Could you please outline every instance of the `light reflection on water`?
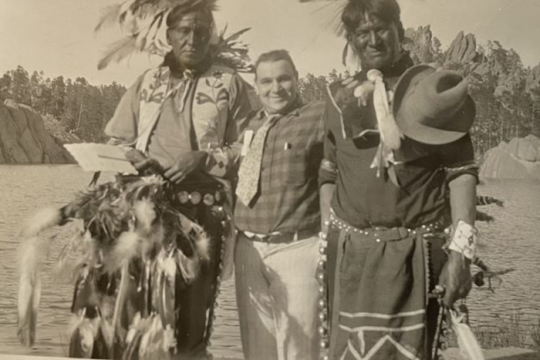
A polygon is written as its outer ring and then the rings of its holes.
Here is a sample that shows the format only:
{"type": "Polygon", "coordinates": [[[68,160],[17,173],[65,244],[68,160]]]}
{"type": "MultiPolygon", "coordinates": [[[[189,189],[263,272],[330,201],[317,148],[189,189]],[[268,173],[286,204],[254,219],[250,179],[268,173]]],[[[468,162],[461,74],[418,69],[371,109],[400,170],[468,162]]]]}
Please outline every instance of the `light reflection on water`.
{"type": "MultiPolygon", "coordinates": [[[[17,235],[23,219],[37,209],[64,204],[70,200],[75,192],[83,190],[90,181],[92,174],[82,172],[76,165],[37,165],[32,166],[16,165],[1,165],[0,170],[0,254],[0,352],[40,355],[65,355],[67,348],[67,329],[73,285],[59,283],[52,275],[53,266],[61,248],[69,238],[59,236],[54,243],[43,271],[43,292],[38,321],[37,344],[33,351],[26,350],[19,346],[16,337],[16,307],[17,285],[16,271],[17,235]]],[[[501,321],[498,317],[508,318],[517,312],[521,312],[524,323],[530,319],[537,322],[540,315],[540,260],[540,182],[526,181],[489,181],[478,188],[479,194],[492,196],[505,200],[505,208],[499,208],[494,205],[482,209],[497,219],[493,224],[478,224],[484,246],[480,255],[488,265],[498,268],[515,267],[516,271],[503,276],[503,282],[497,286],[495,295],[485,290],[474,290],[468,302],[472,322],[477,324],[496,325],[501,321]]],[[[212,340],[212,351],[215,356],[229,358],[242,357],[233,282],[225,282],[222,286],[212,340]]],[[[111,179],[111,174],[103,179],[111,179]]]]}

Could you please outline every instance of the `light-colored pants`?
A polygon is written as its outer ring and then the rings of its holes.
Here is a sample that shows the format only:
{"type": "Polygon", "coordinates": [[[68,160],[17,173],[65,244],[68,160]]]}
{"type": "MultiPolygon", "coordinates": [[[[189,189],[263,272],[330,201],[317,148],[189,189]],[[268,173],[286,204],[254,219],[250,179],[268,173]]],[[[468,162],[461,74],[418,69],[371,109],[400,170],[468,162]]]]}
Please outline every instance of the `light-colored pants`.
{"type": "Polygon", "coordinates": [[[319,358],[318,307],[319,294],[316,276],[319,257],[319,240],[318,236],[290,243],[274,244],[250,240],[244,234],[239,233],[235,256],[236,290],[243,350],[246,360],[310,360],[319,358]]]}

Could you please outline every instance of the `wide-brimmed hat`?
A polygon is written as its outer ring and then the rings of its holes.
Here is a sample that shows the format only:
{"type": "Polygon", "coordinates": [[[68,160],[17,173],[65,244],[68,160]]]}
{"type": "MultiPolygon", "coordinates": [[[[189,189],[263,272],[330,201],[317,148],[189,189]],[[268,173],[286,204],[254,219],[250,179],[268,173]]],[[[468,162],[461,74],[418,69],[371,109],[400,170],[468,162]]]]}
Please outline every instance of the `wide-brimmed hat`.
{"type": "Polygon", "coordinates": [[[426,65],[419,65],[409,68],[399,79],[395,89],[392,107],[392,111],[399,129],[408,137],[422,143],[438,145],[453,142],[466,135],[471,127],[475,117],[475,105],[468,92],[468,83],[461,75],[454,71],[442,70],[438,71],[434,68],[426,65]]]}

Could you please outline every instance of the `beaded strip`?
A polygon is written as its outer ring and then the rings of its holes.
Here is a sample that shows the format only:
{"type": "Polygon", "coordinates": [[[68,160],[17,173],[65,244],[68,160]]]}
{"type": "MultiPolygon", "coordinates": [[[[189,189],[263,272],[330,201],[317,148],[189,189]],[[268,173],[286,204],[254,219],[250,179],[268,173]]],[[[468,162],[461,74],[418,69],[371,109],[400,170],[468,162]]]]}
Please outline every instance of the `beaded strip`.
{"type": "Polygon", "coordinates": [[[225,251],[225,243],[227,239],[227,222],[231,222],[233,220],[230,216],[225,210],[223,206],[216,207],[217,212],[221,215],[222,220],[221,221],[222,230],[221,239],[220,257],[219,260],[219,272],[216,279],[216,286],[213,305],[209,310],[207,328],[205,334],[207,344],[206,355],[206,360],[211,360],[214,358],[208,349],[211,345],[211,341],[210,339],[214,329],[213,325],[216,318],[216,310],[219,305],[218,298],[220,294],[221,280],[221,274],[223,267],[223,262],[225,251]]]}
{"type": "MultiPolygon", "coordinates": [[[[330,222],[334,225],[340,230],[344,231],[348,233],[356,233],[361,235],[372,236],[376,236],[378,230],[372,228],[362,229],[357,228],[339,219],[332,213],[330,216],[330,222]]],[[[437,226],[434,222],[429,224],[422,225],[416,229],[411,229],[407,228],[408,236],[415,235],[418,231],[422,230],[422,232],[429,233],[437,230],[437,226]]],[[[376,237],[375,241],[380,243],[381,239],[377,238],[376,237]]]]}
{"type": "Polygon", "coordinates": [[[320,256],[318,262],[317,279],[319,287],[319,300],[318,302],[319,312],[318,316],[319,320],[319,325],[318,329],[320,337],[320,360],[329,360],[328,348],[329,346],[329,321],[328,316],[329,310],[327,302],[327,297],[326,266],[327,258],[326,251],[328,243],[327,240],[328,228],[331,222],[327,220],[324,224],[324,230],[320,232],[319,237],[320,241],[319,252],[320,256]]]}

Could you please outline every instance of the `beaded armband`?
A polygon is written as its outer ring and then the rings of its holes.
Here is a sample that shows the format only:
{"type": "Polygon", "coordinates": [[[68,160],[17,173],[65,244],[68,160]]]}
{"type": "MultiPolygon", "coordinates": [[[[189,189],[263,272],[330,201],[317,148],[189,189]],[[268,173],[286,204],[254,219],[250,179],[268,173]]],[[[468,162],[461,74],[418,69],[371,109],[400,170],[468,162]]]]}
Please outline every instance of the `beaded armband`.
{"type": "Polygon", "coordinates": [[[325,159],[321,160],[320,169],[327,171],[334,174],[337,174],[337,167],[335,163],[329,160],[325,159]]]}

